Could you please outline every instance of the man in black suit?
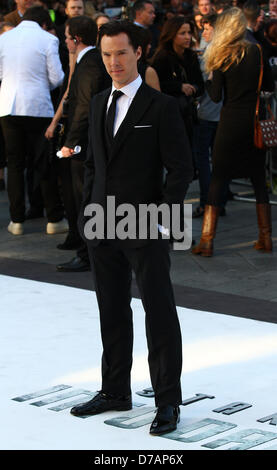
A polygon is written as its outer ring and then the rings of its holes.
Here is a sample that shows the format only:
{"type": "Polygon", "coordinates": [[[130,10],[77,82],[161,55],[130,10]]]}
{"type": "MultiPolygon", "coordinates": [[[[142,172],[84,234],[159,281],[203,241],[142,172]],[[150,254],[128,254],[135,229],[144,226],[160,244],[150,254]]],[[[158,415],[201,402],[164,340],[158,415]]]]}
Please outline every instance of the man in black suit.
{"type": "Polygon", "coordinates": [[[244,4],[242,8],[242,10],[246,19],[247,23],[246,35],[245,38],[250,42],[256,44],[258,44],[258,42],[255,36],[255,35],[257,20],[260,14],[260,9],[261,11],[260,5],[255,1],[257,0],[247,0],[244,4]]]}
{"type": "Polygon", "coordinates": [[[136,0],[133,5],[132,10],[134,21],[135,24],[140,27],[149,30],[151,34],[151,48],[148,54],[148,58],[152,57],[158,45],[160,32],[157,26],[154,22],[156,15],[155,11],[155,7],[152,0],[136,0]]]}
{"type": "MultiPolygon", "coordinates": [[[[70,163],[75,203],[76,209],[71,207],[70,219],[74,218],[74,214],[78,213],[81,207],[83,187],[84,163],[87,148],[88,120],[90,101],[94,95],[110,86],[111,80],[105,69],[100,53],[95,46],[97,37],[97,25],[91,18],[84,16],[70,18],[67,22],[66,27],[66,42],[75,42],[77,59],[74,71],[71,80],[69,89],[65,143],[61,150],[64,157],[71,157],[70,163]],[[72,157],[76,145],[81,147],[81,153],[72,157]]],[[[90,266],[86,244],[83,241],[78,249],[75,257],[68,262],[57,265],[57,270],[65,272],[77,272],[90,270],[90,266]]],[[[70,211],[70,204],[65,203],[67,208],[67,212],[70,211]]],[[[68,197],[65,193],[63,197],[68,197]]]]}
{"type": "MultiPolygon", "coordinates": [[[[182,206],[186,191],[193,174],[190,149],[184,126],[174,98],[162,94],[143,83],[137,69],[137,62],[141,54],[136,26],[127,21],[111,21],[101,27],[100,36],[101,52],[107,71],[113,80],[113,87],[95,96],[91,106],[88,153],[86,162],[83,207],[87,213],[91,203],[101,205],[105,214],[109,196],[114,198],[116,208],[126,202],[136,210],[140,205],[153,203],[156,207],[163,202],[171,207],[175,203],[182,206]],[[168,172],[165,185],[163,178],[165,166],[168,172]],[[110,118],[113,109],[115,113],[115,119],[110,118]]],[[[133,336],[132,311],[130,306],[131,294],[132,268],[135,273],[146,315],[146,331],[149,353],[148,357],[151,379],[158,411],[150,429],[150,434],[162,434],[176,429],[180,411],[178,406],[182,403],[180,380],[182,364],[182,351],[181,334],[170,277],[169,241],[160,237],[153,239],[121,239],[117,231],[117,237],[109,236],[108,231],[112,228],[110,219],[104,219],[106,238],[102,241],[96,232],[96,239],[91,234],[84,216],[80,217],[80,226],[88,239],[88,248],[92,265],[100,314],[101,332],[103,348],[102,365],[102,389],[93,399],[86,403],[72,408],[71,413],[76,416],[97,414],[109,410],[128,410],[132,408],[130,381],[132,358],[133,336]]]]}
{"type": "MultiPolygon", "coordinates": [[[[64,72],[66,72],[69,64],[68,57],[68,51],[66,46],[65,27],[65,23],[61,23],[63,24],[56,25],[56,33],[59,40],[59,50],[60,58],[64,72]]],[[[84,0],[65,0],[65,12],[67,19],[74,18],[72,17],[80,16],[84,15],[85,8],[84,4],[84,0]]]]}

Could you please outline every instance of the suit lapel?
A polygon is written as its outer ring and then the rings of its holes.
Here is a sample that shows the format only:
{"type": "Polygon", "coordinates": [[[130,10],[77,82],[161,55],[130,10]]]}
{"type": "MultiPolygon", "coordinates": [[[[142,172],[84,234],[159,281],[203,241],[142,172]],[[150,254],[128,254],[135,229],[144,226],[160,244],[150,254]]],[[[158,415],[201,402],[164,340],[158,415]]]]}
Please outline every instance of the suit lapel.
{"type": "Polygon", "coordinates": [[[103,95],[103,97],[99,104],[94,111],[95,115],[93,119],[96,123],[95,127],[96,131],[94,138],[97,143],[95,147],[100,153],[100,155],[104,155],[105,161],[108,161],[108,157],[106,148],[105,139],[105,131],[104,129],[105,117],[107,106],[108,99],[112,89],[108,89],[103,95]]]}
{"type": "Polygon", "coordinates": [[[133,131],[134,127],[141,118],[151,104],[153,98],[150,92],[151,89],[146,85],[142,83],[135,96],[122,123],[121,124],[114,138],[112,151],[111,158],[109,162],[117,155],[122,145],[131,131],[133,131]]]}

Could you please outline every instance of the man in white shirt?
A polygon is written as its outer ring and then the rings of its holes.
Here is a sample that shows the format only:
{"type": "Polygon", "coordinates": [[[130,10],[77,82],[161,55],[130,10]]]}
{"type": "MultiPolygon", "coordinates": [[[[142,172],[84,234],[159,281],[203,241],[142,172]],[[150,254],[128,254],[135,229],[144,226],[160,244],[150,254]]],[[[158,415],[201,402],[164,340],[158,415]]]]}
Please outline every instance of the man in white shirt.
{"type": "MultiPolygon", "coordinates": [[[[0,114],[6,147],[8,165],[8,191],[11,221],[8,230],[15,235],[23,234],[23,223],[25,219],[24,172],[26,155],[31,155],[36,173],[36,182],[40,181],[48,220],[47,233],[52,233],[59,229],[59,223],[62,218],[62,211],[57,207],[58,193],[46,183],[47,179],[41,177],[46,168],[44,133],[54,113],[50,91],[61,84],[64,74],[62,70],[58,52],[58,38],[43,30],[48,20],[49,14],[43,7],[35,6],[27,10],[21,23],[16,27],[0,37],[0,80],[2,81],[0,93],[0,114]]],[[[62,223],[64,232],[66,227],[62,223]]]]}

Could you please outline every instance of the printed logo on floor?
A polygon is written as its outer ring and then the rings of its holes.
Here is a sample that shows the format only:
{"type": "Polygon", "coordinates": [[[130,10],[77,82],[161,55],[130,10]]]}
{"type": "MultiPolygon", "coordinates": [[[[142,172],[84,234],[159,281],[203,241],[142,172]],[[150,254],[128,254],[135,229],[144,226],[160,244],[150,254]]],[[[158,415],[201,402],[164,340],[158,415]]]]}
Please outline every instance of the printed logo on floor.
{"type": "MultiPolygon", "coordinates": [[[[220,438],[201,445],[201,447],[209,449],[222,449],[224,445],[224,450],[247,450],[273,440],[276,440],[275,446],[268,448],[271,450],[277,449],[277,433],[270,432],[266,430],[254,428],[242,429],[229,433],[230,430],[238,427],[238,424],[217,419],[205,418],[187,425],[179,426],[176,431],[158,436],[161,438],[177,441],[184,444],[197,443],[204,440],[221,434],[220,438]]],[[[69,385],[62,384],[23,395],[12,398],[12,400],[21,403],[30,402],[29,405],[40,407],[51,405],[48,409],[52,411],[59,412],[86,401],[92,398],[98,392],[94,392],[83,389],[76,389],[69,385]],[[74,398],[74,400],[68,400],[66,399],[74,398]]],[[[136,429],[150,424],[153,420],[155,408],[154,406],[148,406],[144,403],[134,402],[132,411],[121,412],[118,416],[102,421],[107,425],[130,430],[136,429]]],[[[225,415],[234,415],[254,406],[244,402],[233,402],[212,410],[212,412],[225,415]]],[[[212,395],[198,393],[194,396],[183,400],[182,406],[187,406],[200,401],[208,399],[215,399],[212,395]]],[[[257,419],[257,422],[277,426],[277,411],[267,416],[257,419]]],[[[154,392],[150,387],[136,393],[145,397],[154,397],[154,392]]],[[[94,418],[93,416],[82,416],[81,419],[94,418]]]]}

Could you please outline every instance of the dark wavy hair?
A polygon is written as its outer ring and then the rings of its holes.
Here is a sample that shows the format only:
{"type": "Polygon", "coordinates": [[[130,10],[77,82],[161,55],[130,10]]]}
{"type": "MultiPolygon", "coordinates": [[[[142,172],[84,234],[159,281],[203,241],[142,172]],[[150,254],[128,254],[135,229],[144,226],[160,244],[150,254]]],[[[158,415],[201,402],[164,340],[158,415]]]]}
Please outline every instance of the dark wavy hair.
{"type": "Polygon", "coordinates": [[[173,41],[176,35],[183,24],[189,24],[192,35],[194,32],[194,24],[191,18],[186,17],[182,16],[175,16],[164,23],[160,36],[158,46],[154,55],[154,58],[160,51],[164,51],[173,52],[173,41]]]}
{"type": "Polygon", "coordinates": [[[135,24],[128,20],[112,20],[107,23],[103,24],[100,28],[99,33],[99,38],[98,42],[101,47],[101,41],[104,36],[113,37],[118,35],[124,33],[128,36],[129,42],[135,51],[137,50],[140,45],[140,40],[139,27],[135,25],[135,24]]]}

